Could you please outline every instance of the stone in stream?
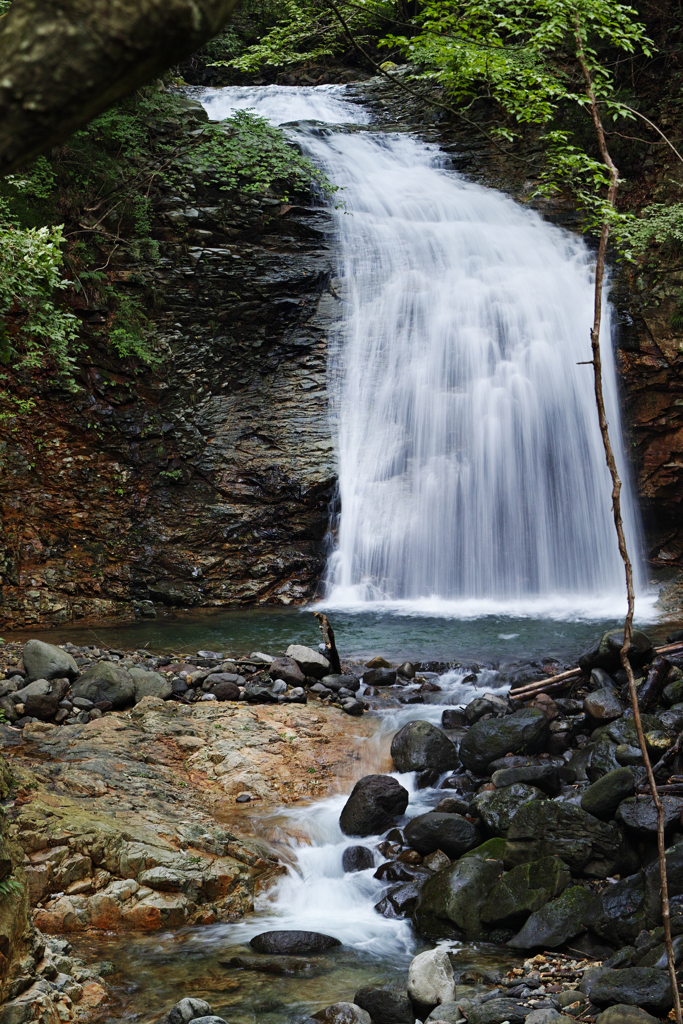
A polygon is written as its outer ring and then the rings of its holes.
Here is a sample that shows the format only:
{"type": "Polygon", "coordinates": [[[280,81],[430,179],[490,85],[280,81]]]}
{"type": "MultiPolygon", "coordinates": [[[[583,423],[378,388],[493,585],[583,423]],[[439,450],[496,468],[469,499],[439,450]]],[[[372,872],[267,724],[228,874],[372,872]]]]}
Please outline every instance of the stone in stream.
{"type": "Polygon", "coordinates": [[[29,639],[24,646],[22,657],[27,676],[29,682],[38,679],[45,679],[66,678],[72,681],[78,677],[80,671],[73,657],[67,652],[56,646],[34,639],[29,639]]]}
{"type": "Polygon", "coordinates": [[[455,983],[452,965],[445,950],[433,949],[420,954],[413,959],[409,967],[407,988],[409,998],[417,1015],[422,1019],[438,1004],[454,1001],[455,995],[455,983]]]}
{"type": "Polygon", "coordinates": [[[256,971],[280,975],[294,975],[310,973],[321,973],[330,969],[330,963],[321,957],[316,958],[282,955],[267,956],[263,955],[246,955],[242,954],[220,962],[225,967],[256,971]]]}
{"type": "MultiPolygon", "coordinates": [[[[601,668],[609,673],[618,671],[621,667],[620,651],[623,644],[624,634],[623,629],[615,629],[604,634],[601,639],[578,659],[578,663],[583,672],[588,674],[595,668],[601,668]]],[[[651,659],[654,654],[652,643],[647,635],[638,630],[633,630],[631,644],[629,652],[629,660],[633,666],[641,666],[651,659]]]]}
{"type": "Polygon", "coordinates": [[[472,802],[483,822],[486,833],[491,836],[506,836],[512,819],[522,805],[532,800],[545,799],[545,794],[535,786],[520,783],[513,785],[509,785],[504,788],[485,791],[477,795],[472,802]]]}
{"type": "Polygon", "coordinates": [[[468,1011],[467,1024],[501,1024],[504,1020],[510,1024],[523,1024],[527,1017],[528,1007],[520,1002],[504,997],[487,1000],[482,1003],[476,1004],[468,1011]]]}
{"type": "Polygon", "coordinates": [[[286,656],[294,660],[297,664],[305,676],[321,679],[330,672],[330,664],[328,660],[318,652],[306,647],[302,645],[291,645],[287,648],[286,656]]]}
{"type": "Polygon", "coordinates": [[[543,750],[549,734],[549,722],[543,712],[532,708],[524,708],[504,718],[481,720],[471,727],[462,740],[459,751],[460,759],[465,767],[480,775],[485,773],[489,763],[509,753],[514,753],[522,749],[533,753],[543,750]]]}
{"type": "Polygon", "coordinates": [[[508,941],[507,945],[512,949],[555,948],[584,931],[586,927],[585,922],[595,897],[580,885],[566,890],[556,899],[532,913],[518,934],[508,941]]]}
{"type": "Polygon", "coordinates": [[[372,1020],[372,1024],[413,1024],[414,1016],[411,1003],[405,992],[397,992],[391,989],[366,987],[357,991],[354,997],[354,1003],[368,1012],[372,1020]]]}
{"type": "Polygon", "coordinates": [[[413,881],[404,883],[389,889],[385,896],[375,906],[376,911],[386,917],[394,919],[398,919],[412,916],[417,904],[422,885],[413,881]]]}
{"type": "Polygon", "coordinates": [[[253,937],[249,943],[257,952],[267,954],[299,954],[318,953],[341,945],[340,940],[322,933],[298,930],[274,930],[261,933],[253,937]]]}
{"type": "Polygon", "coordinates": [[[277,698],[279,704],[307,704],[307,693],[303,687],[292,687],[289,691],[283,694],[279,694],[277,698]]]}
{"type": "Polygon", "coordinates": [[[623,1003],[641,1008],[661,1016],[665,1014],[671,1009],[673,1002],[670,982],[667,971],[654,968],[636,968],[608,971],[600,975],[590,989],[590,1001],[598,1006],[607,1006],[623,1003]]]}
{"type": "Polygon", "coordinates": [[[442,730],[426,721],[414,721],[408,723],[394,735],[391,745],[391,754],[396,770],[400,772],[418,771],[429,769],[440,773],[456,768],[460,763],[455,746],[442,730]]]}
{"type": "Polygon", "coordinates": [[[632,772],[625,768],[617,768],[603,776],[585,790],[581,798],[581,806],[583,810],[597,818],[607,821],[613,819],[617,809],[622,800],[630,796],[635,791],[635,780],[632,772]]]}
{"type": "MultiPolygon", "coordinates": [[[[652,797],[648,795],[643,797],[629,797],[621,802],[616,813],[616,819],[629,829],[643,836],[656,835],[657,831],[657,813],[652,797]]],[[[680,821],[683,808],[683,797],[664,795],[661,798],[664,810],[664,829],[669,829],[680,821]]]]}
{"type": "Polygon", "coordinates": [[[475,825],[458,814],[428,812],[410,820],[404,830],[406,840],[412,848],[424,855],[440,849],[451,858],[455,858],[481,844],[482,837],[475,825]]]}
{"type": "Polygon", "coordinates": [[[267,670],[272,680],[281,679],[291,686],[303,686],[305,682],[305,675],[296,660],[291,657],[280,657],[271,662],[267,670]]]}
{"type": "Polygon", "coordinates": [[[109,701],[115,709],[122,708],[134,702],[135,696],[135,684],[130,672],[125,669],[107,662],[102,662],[89,666],[72,686],[72,696],[82,696],[96,703],[100,701],[109,701]]]}
{"type": "Polygon", "coordinates": [[[625,709],[614,690],[607,688],[602,688],[587,695],[584,700],[584,712],[597,725],[605,723],[621,717],[625,709]]]}
{"type": "Polygon", "coordinates": [[[373,668],[363,673],[363,683],[367,686],[374,686],[378,687],[387,686],[393,686],[396,682],[396,671],[390,668],[382,667],[373,668]]]}
{"type": "Polygon", "coordinates": [[[323,685],[334,692],[338,692],[341,690],[346,690],[355,693],[360,689],[360,680],[353,675],[335,674],[324,676],[321,681],[323,685]]]}
{"type": "Polygon", "coordinates": [[[192,997],[186,997],[173,1006],[170,1010],[157,1020],[156,1024],[189,1024],[202,1016],[205,1017],[212,1014],[212,1009],[209,1003],[203,1000],[192,997]]]}
{"type": "Polygon", "coordinates": [[[525,783],[536,787],[552,797],[556,796],[560,793],[562,786],[559,769],[555,764],[545,763],[546,764],[512,766],[496,770],[492,773],[492,781],[498,790],[519,783],[525,783]]]}
{"type": "Polygon", "coordinates": [[[371,850],[364,846],[360,845],[355,845],[345,849],[342,856],[342,867],[345,872],[355,872],[365,870],[374,866],[374,855],[371,850]]]}
{"type": "Polygon", "coordinates": [[[506,699],[493,694],[487,693],[481,697],[477,697],[465,707],[465,715],[467,724],[472,725],[481,719],[486,714],[496,717],[501,717],[506,715],[508,708],[508,703],[506,699]]]}
{"type": "Polygon", "coordinates": [[[459,709],[447,709],[442,712],[441,729],[456,729],[464,727],[467,723],[465,712],[459,709]]]}
{"type": "Polygon", "coordinates": [[[340,818],[341,831],[346,835],[364,836],[383,833],[395,823],[396,819],[404,814],[409,800],[408,791],[390,776],[378,775],[369,775],[359,780],[354,787],[342,811],[340,818]]]}
{"type": "Polygon", "coordinates": [[[428,870],[418,865],[413,865],[397,860],[385,862],[378,867],[373,877],[380,881],[393,882],[425,881],[430,875],[428,870]]]}
{"type": "Polygon", "coordinates": [[[483,936],[485,931],[479,914],[492,888],[497,884],[503,873],[503,862],[492,858],[483,859],[475,855],[463,858],[432,877],[423,886],[413,918],[414,925],[419,933],[429,938],[462,938],[463,932],[474,938],[483,936]]]}
{"type": "Polygon", "coordinates": [[[352,1002],[337,1002],[314,1014],[309,1019],[325,1024],[372,1024],[371,1017],[364,1009],[352,1002]]]}
{"type": "Polygon", "coordinates": [[[342,710],[347,714],[354,717],[361,717],[366,706],[360,701],[353,699],[346,699],[342,701],[342,710]]]}
{"type": "Polygon", "coordinates": [[[529,915],[545,906],[552,898],[561,894],[569,883],[571,877],[568,867],[558,857],[548,857],[536,862],[522,864],[505,873],[489,894],[481,910],[481,923],[503,927],[519,927],[529,915]]]}

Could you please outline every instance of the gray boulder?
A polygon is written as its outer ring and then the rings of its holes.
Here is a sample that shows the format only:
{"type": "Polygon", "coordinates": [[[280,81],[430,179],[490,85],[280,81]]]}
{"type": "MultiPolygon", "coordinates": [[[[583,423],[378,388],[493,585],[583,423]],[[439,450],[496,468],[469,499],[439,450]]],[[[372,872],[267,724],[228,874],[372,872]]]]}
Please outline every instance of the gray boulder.
{"type": "Polygon", "coordinates": [[[624,1004],[616,1004],[603,1011],[596,1019],[596,1024],[659,1024],[659,1018],[655,1018],[644,1010],[638,1007],[624,1004]]]}
{"type": "Polygon", "coordinates": [[[411,1003],[406,993],[384,988],[365,987],[356,992],[353,1002],[369,1013],[373,1024],[413,1024],[414,1016],[411,1003]]]}
{"type": "MultiPolygon", "coordinates": [[[[657,812],[652,797],[648,795],[643,797],[631,797],[622,801],[616,813],[616,819],[629,829],[643,836],[655,835],[657,831],[657,812]]],[[[669,795],[661,796],[664,809],[664,819],[665,829],[671,828],[680,821],[683,808],[683,798],[669,795]]]]}
{"type": "Polygon", "coordinates": [[[268,668],[268,672],[272,680],[281,679],[291,686],[303,686],[305,681],[305,675],[296,660],[291,657],[280,657],[271,662],[268,668]]]}
{"type": "Polygon", "coordinates": [[[72,687],[73,696],[84,697],[96,703],[103,701],[109,701],[115,709],[124,707],[134,702],[135,698],[135,684],[130,672],[125,669],[106,662],[102,662],[89,666],[72,687]]]}
{"type": "Polygon", "coordinates": [[[632,944],[639,933],[644,929],[648,929],[661,920],[661,911],[650,923],[644,872],[639,872],[605,887],[596,897],[587,919],[588,926],[601,938],[616,947],[632,944]]]}
{"type": "Polygon", "coordinates": [[[594,898],[587,890],[580,886],[576,886],[567,890],[555,900],[531,914],[522,928],[506,945],[514,949],[555,948],[585,930],[585,921],[593,902],[594,898]]]}
{"type": "Polygon", "coordinates": [[[204,1016],[211,1015],[212,1011],[211,1007],[206,1001],[192,997],[188,997],[181,1000],[157,1021],[156,1024],[189,1024],[204,1016]]]}
{"type": "Polygon", "coordinates": [[[654,968],[641,968],[637,967],[605,972],[597,979],[590,992],[591,1002],[598,1006],[609,1006],[621,1003],[639,1007],[661,1016],[667,1013],[674,1004],[668,972],[654,968]]]}
{"type": "Polygon", "coordinates": [[[524,708],[504,718],[481,720],[471,727],[461,742],[459,756],[464,766],[477,774],[484,774],[489,764],[496,759],[523,749],[532,753],[542,751],[549,735],[549,721],[542,711],[531,708],[524,708]]]}
{"type": "Polygon", "coordinates": [[[506,699],[493,694],[485,694],[481,697],[477,697],[466,706],[465,711],[466,722],[470,725],[474,724],[486,714],[489,714],[495,717],[501,717],[507,715],[508,703],[506,699]]]}
{"type": "Polygon", "coordinates": [[[500,789],[520,783],[525,783],[536,787],[553,798],[560,793],[562,786],[558,767],[551,763],[534,765],[524,765],[516,767],[499,769],[492,774],[492,781],[496,788],[500,789]]]}
{"type": "Polygon", "coordinates": [[[339,1002],[329,1006],[322,1010],[312,1015],[311,1019],[326,1024],[372,1024],[370,1016],[364,1009],[354,1003],[348,1002],[339,1002]]]}
{"type": "Polygon", "coordinates": [[[360,680],[353,675],[335,674],[323,676],[321,681],[323,685],[334,692],[338,692],[342,690],[350,691],[356,693],[360,688],[360,680]]]}
{"type": "Polygon", "coordinates": [[[423,887],[413,917],[414,925],[419,933],[430,938],[462,938],[463,933],[474,938],[481,937],[485,933],[480,914],[491,890],[499,881],[503,873],[503,861],[491,859],[484,860],[474,856],[461,859],[427,881],[423,887]]]}
{"type": "Polygon", "coordinates": [[[424,855],[440,849],[450,858],[457,858],[462,854],[479,846],[482,840],[481,835],[473,823],[457,814],[434,812],[428,812],[410,820],[404,829],[405,838],[410,847],[424,855]]]}
{"type": "Polygon", "coordinates": [[[480,916],[483,924],[503,927],[520,927],[529,915],[546,905],[550,899],[561,894],[568,884],[571,876],[566,864],[557,857],[547,857],[539,861],[519,865],[503,875],[498,884],[494,886],[482,908],[480,916]]]}
{"type": "MultiPolygon", "coordinates": [[[[584,673],[588,674],[595,668],[601,668],[610,674],[621,669],[620,651],[623,644],[624,634],[623,629],[616,629],[605,633],[599,641],[579,658],[579,665],[584,673]]],[[[629,658],[632,666],[641,666],[651,659],[654,655],[652,643],[647,635],[638,630],[633,630],[629,658]]]]}
{"type": "Polygon", "coordinates": [[[286,955],[319,953],[341,945],[340,940],[326,934],[300,930],[272,930],[254,936],[249,943],[257,952],[267,954],[282,954],[286,955]]]}
{"type": "Polygon", "coordinates": [[[521,806],[510,823],[505,851],[505,862],[507,867],[548,856],[557,855],[569,866],[573,873],[582,873],[594,878],[605,878],[616,873],[628,874],[638,866],[638,857],[617,827],[601,821],[574,804],[545,800],[534,800],[521,806]]]}
{"type": "Polygon", "coordinates": [[[72,681],[77,678],[80,671],[73,657],[67,652],[56,646],[34,639],[29,639],[24,646],[22,657],[29,681],[41,679],[67,678],[72,681]]]}
{"type": "Polygon", "coordinates": [[[305,676],[313,677],[317,679],[321,679],[330,672],[330,664],[328,660],[316,651],[301,645],[291,645],[287,648],[286,656],[294,660],[298,665],[305,676]]]}
{"type": "Polygon", "coordinates": [[[355,872],[367,869],[374,866],[375,861],[373,852],[365,846],[359,845],[355,845],[345,849],[342,856],[342,867],[345,872],[355,872]]]}
{"type": "Polygon", "coordinates": [[[364,836],[382,833],[392,826],[398,818],[404,814],[409,802],[409,792],[390,776],[378,775],[372,775],[362,778],[354,787],[342,811],[340,818],[340,828],[345,835],[364,836]]]}
{"type": "Polygon", "coordinates": [[[621,717],[625,709],[614,690],[608,688],[604,688],[592,692],[584,698],[584,712],[598,724],[602,724],[621,717]]]}
{"type": "Polygon", "coordinates": [[[603,776],[590,786],[583,794],[581,800],[581,807],[588,813],[601,820],[608,821],[613,818],[621,801],[630,796],[635,791],[635,780],[632,772],[625,768],[617,768],[603,776]]]}
{"type": "Polygon", "coordinates": [[[391,745],[391,755],[397,772],[421,771],[427,769],[440,773],[457,767],[460,763],[455,746],[442,730],[426,721],[414,721],[408,723],[394,735],[391,745]]]}
{"type": "Polygon", "coordinates": [[[520,1001],[516,1001],[506,997],[501,997],[488,1000],[482,1003],[476,1004],[468,1011],[467,1024],[500,1024],[505,1020],[511,1024],[522,1024],[526,1019],[529,1008],[520,1001]]]}
{"type": "Polygon", "coordinates": [[[529,801],[539,799],[545,799],[545,794],[535,786],[519,783],[500,789],[485,791],[474,798],[473,802],[484,824],[485,830],[489,836],[506,836],[512,819],[520,807],[529,801]]]}
{"type": "Polygon", "coordinates": [[[385,897],[375,905],[375,910],[387,918],[398,919],[412,916],[416,907],[423,881],[416,880],[398,885],[389,889],[385,897]]]}
{"type": "Polygon", "coordinates": [[[589,764],[587,766],[586,774],[592,784],[609,773],[621,767],[616,757],[618,746],[607,733],[602,733],[592,745],[589,764]]]}
{"type": "Polygon", "coordinates": [[[173,693],[172,685],[169,679],[160,673],[139,668],[132,667],[128,670],[133,680],[135,700],[137,702],[146,696],[154,696],[165,700],[173,693]]]}
{"type": "Polygon", "coordinates": [[[44,696],[52,693],[52,684],[46,679],[37,679],[13,693],[10,698],[16,703],[25,703],[28,698],[34,696],[44,696]]]}

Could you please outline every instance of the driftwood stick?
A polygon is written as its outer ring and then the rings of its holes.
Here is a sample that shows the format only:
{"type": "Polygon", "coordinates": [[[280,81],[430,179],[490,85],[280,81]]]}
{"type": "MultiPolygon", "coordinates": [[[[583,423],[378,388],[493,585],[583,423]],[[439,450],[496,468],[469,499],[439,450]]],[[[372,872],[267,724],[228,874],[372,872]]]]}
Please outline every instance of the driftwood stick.
{"type": "Polygon", "coordinates": [[[326,615],[322,613],[316,612],[314,614],[319,624],[325,645],[327,649],[327,656],[333,674],[341,674],[341,667],[340,660],[336,645],[334,633],[333,629],[326,615]]]}
{"type": "Polygon", "coordinates": [[[515,697],[520,694],[541,690],[550,685],[555,685],[579,676],[583,673],[579,667],[544,679],[531,682],[510,690],[508,696],[515,697]]]}

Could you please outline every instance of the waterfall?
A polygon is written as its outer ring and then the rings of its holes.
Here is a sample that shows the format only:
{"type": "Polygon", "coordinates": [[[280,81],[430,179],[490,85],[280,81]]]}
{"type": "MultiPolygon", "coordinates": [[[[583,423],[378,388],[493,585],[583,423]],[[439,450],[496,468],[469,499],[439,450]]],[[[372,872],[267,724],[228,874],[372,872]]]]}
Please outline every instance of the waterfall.
{"type": "MultiPolygon", "coordinates": [[[[406,134],[373,132],[363,128],[320,129],[300,123],[298,137],[310,155],[344,191],[336,214],[340,246],[339,278],[333,283],[341,311],[340,329],[331,341],[330,372],[331,413],[337,442],[341,509],[336,547],[328,565],[326,603],[340,607],[379,606],[461,613],[588,608],[614,615],[625,605],[623,572],[611,514],[611,485],[600,438],[589,360],[593,294],[592,258],[584,242],[499,193],[471,183],[449,170],[439,149],[406,134]]],[[[364,109],[345,100],[343,87],[297,89],[272,87],[210,90],[201,97],[213,116],[226,116],[234,107],[251,107],[275,121],[365,122],[364,109]]],[[[622,471],[626,533],[636,563],[639,549],[638,518],[624,467],[615,372],[607,304],[602,338],[605,394],[612,439],[622,471]]]]}

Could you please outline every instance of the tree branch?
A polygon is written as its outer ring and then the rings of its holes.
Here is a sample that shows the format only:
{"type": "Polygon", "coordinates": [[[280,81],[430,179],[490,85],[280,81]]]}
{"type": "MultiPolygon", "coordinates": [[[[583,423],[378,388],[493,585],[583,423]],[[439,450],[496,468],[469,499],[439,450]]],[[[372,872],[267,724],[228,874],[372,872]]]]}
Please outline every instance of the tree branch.
{"type": "Polygon", "coordinates": [[[15,0],[0,26],[0,174],[5,174],[61,142],[117,100],[183,59],[220,32],[239,0],[15,0]]]}

